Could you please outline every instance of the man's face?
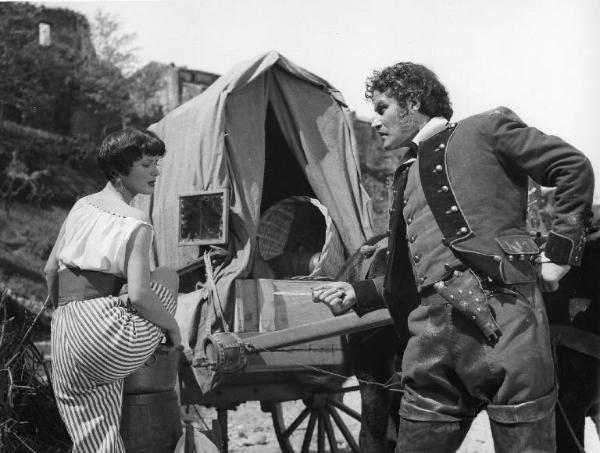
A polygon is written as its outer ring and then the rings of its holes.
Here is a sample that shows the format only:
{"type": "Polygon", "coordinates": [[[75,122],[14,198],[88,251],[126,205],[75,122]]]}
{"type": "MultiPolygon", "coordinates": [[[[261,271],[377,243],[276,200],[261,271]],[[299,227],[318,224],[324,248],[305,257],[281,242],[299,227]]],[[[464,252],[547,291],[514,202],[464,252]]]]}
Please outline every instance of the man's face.
{"type": "Polygon", "coordinates": [[[382,136],[384,149],[389,150],[397,148],[404,142],[421,129],[416,117],[407,105],[401,106],[396,99],[390,96],[390,91],[383,92],[374,90],[372,100],[375,114],[371,126],[382,136]]]}

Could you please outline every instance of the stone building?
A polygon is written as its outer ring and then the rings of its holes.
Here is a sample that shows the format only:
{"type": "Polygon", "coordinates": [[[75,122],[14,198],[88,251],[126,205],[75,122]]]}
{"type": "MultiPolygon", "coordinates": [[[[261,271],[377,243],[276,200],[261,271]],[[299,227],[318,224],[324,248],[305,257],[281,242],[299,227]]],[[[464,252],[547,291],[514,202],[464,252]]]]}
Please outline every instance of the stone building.
{"type": "Polygon", "coordinates": [[[375,234],[382,233],[388,229],[389,214],[392,198],[391,189],[394,171],[399,166],[399,157],[397,151],[385,151],[380,137],[371,126],[371,120],[364,117],[355,116],[354,127],[362,176],[362,183],[371,198],[373,217],[373,229],[375,234]]]}
{"type": "Polygon", "coordinates": [[[70,48],[85,60],[90,60],[95,58],[95,52],[91,39],[89,22],[83,15],[67,9],[57,8],[42,8],[39,9],[38,17],[40,40],[40,45],[45,46],[60,44],[67,46],[70,48]]]}
{"type": "Polygon", "coordinates": [[[0,41],[0,52],[4,65],[0,67],[0,94],[4,115],[2,119],[61,134],[71,134],[71,123],[77,107],[78,81],[74,75],[78,68],[95,59],[95,52],[91,40],[89,23],[83,15],[66,9],[37,6],[28,3],[14,2],[0,3],[0,25],[3,29],[0,41]]]}
{"type": "Polygon", "coordinates": [[[177,67],[174,63],[166,64],[152,61],[132,75],[132,79],[139,82],[131,94],[136,112],[141,118],[158,119],[181,104],[200,94],[217,79],[220,75],[204,71],[191,69],[184,67],[177,67]]]}

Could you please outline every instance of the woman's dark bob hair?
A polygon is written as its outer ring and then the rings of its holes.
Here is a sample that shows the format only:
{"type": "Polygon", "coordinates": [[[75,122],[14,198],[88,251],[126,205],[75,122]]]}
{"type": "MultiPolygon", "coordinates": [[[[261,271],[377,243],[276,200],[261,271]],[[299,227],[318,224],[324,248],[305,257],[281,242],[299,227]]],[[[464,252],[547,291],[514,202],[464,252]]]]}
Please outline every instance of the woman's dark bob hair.
{"type": "Polygon", "coordinates": [[[401,62],[383,69],[374,71],[372,76],[367,79],[365,97],[371,101],[375,90],[384,93],[389,92],[394,99],[402,106],[411,101],[420,101],[421,105],[419,111],[431,118],[441,116],[448,120],[452,117],[453,111],[447,90],[432,71],[423,65],[407,62],[401,62]]]}
{"type": "Polygon", "coordinates": [[[112,133],[105,138],[100,147],[97,158],[98,165],[108,180],[113,181],[117,176],[129,174],[133,164],[137,160],[141,159],[144,155],[149,156],[156,156],[163,157],[166,151],[164,142],[152,132],[144,129],[126,128],[125,129],[112,133]]]}

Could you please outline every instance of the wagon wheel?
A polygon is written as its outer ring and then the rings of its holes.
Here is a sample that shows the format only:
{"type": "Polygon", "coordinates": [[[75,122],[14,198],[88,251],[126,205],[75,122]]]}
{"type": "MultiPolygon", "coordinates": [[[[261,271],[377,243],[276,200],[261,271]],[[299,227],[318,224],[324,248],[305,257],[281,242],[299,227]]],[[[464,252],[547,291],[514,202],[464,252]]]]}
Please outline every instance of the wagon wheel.
{"type": "Polygon", "coordinates": [[[350,392],[358,390],[358,386],[342,388],[338,391],[330,393],[315,393],[303,401],[305,406],[299,415],[287,426],[284,420],[282,406],[279,402],[262,406],[265,411],[271,412],[274,428],[278,442],[283,453],[308,452],[312,442],[316,435],[317,453],[327,452],[340,453],[337,443],[335,425],[353,453],[360,453],[358,444],[339,412],[340,411],[361,422],[361,415],[341,402],[338,394],[350,392]],[[301,449],[294,450],[290,442],[290,438],[294,432],[305,427],[305,432],[301,449]]]}

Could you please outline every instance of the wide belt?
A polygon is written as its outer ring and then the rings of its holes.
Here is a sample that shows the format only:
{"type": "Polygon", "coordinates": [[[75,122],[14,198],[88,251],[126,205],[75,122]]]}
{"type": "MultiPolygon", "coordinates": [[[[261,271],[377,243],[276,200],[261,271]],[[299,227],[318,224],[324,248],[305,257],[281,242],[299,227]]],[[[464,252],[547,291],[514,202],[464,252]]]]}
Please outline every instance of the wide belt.
{"type": "Polygon", "coordinates": [[[58,305],[64,305],[72,301],[79,300],[83,300],[109,296],[117,296],[122,287],[125,283],[125,279],[112,274],[97,271],[85,270],[74,268],[66,268],[58,271],[58,282],[59,294],[58,305]]]}

